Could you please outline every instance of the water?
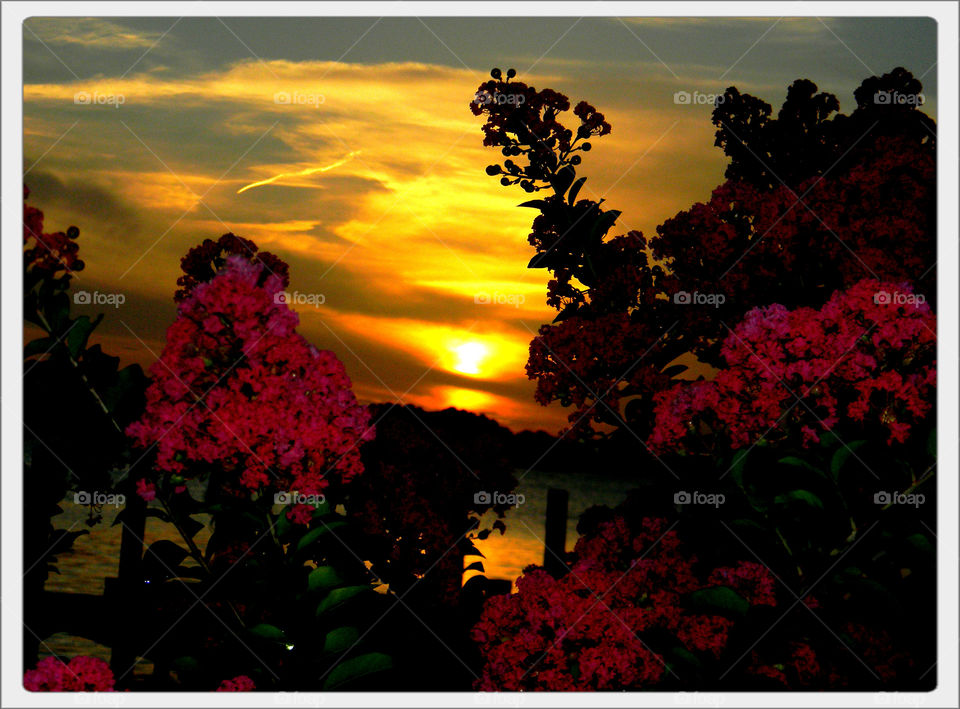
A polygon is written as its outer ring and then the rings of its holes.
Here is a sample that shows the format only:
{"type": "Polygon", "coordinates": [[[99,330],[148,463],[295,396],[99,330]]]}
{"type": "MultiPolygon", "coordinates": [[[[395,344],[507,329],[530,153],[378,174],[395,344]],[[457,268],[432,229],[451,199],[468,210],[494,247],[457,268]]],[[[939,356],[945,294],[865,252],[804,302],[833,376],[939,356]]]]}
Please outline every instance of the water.
{"type": "MultiPolygon", "coordinates": [[[[523,504],[508,510],[505,519],[507,530],[503,537],[496,530],[485,540],[479,540],[474,543],[486,557],[483,561],[486,575],[490,578],[516,580],[526,566],[533,564],[542,565],[544,560],[544,540],[547,490],[552,487],[566,490],[569,494],[566,549],[571,550],[577,539],[576,527],[580,515],[587,509],[595,505],[615,506],[624,500],[629,490],[635,486],[635,481],[629,478],[600,475],[592,471],[581,473],[549,473],[533,470],[520,479],[515,492],[524,495],[523,504]]],[[[489,515],[484,521],[492,520],[494,515],[489,515]]],[[[523,472],[518,470],[515,474],[519,477],[523,472]]]]}
{"type": "MultiPolygon", "coordinates": [[[[577,540],[576,525],[581,513],[591,506],[601,504],[614,506],[623,500],[633,485],[633,479],[597,475],[593,472],[576,473],[547,473],[535,470],[525,473],[519,470],[515,474],[520,480],[514,492],[523,496],[523,504],[508,510],[505,519],[507,530],[503,536],[496,530],[485,540],[474,542],[484,556],[485,573],[489,578],[515,580],[527,565],[543,563],[545,518],[547,490],[552,487],[567,490],[569,495],[566,548],[570,551],[577,540]]],[[[106,506],[102,509],[103,521],[91,528],[86,527],[87,507],[74,504],[71,496],[60,505],[65,511],[54,519],[55,527],[74,530],[89,529],[91,533],[77,537],[73,552],[61,555],[56,564],[61,573],[49,575],[46,590],[100,595],[104,592],[104,577],[116,577],[122,527],[113,523],[121,508],[106,506]]],[[[56,654],[68,656],[89,655],[109,661],[110,649],[86,639],[58,633],[46,639],[40,650],[41,656],[56,654]]],[[[163,538],[178,543],[180,538],[172,526],[154,517],[146,519],[145,546],[163,538]]],[[[208,526],[194,537],[203,549],[211,533],[208,526]]],[[[149,662],[138,667],[138,673],[150,673],[149,662]]],[[[489,524],[495,519],[491,513],[484,521],[489,524]]],[[[467,572],[466,579],[478,572],[467,572]]],[[[199,517],[204,524],[209,520],[199,517]]]]}
{"type": "MultiPolygon", "coordinates": [[[[59,572],[48,575],[45,587],[47,591],[103,595],[105,577],[117,577],[122,526],[113,524],[118,514],[124,508],[106,505],[101,509],[102,521],[90,528],[85,522],[89,514],[88,506],[74,504],[72,494],[59,503],[64,512],[53,519],[54,526],[74,531],[89,530],[89,534],[79,536],[74,543],[73,551],[60,555],[55,564],[59,572]]],[[[110,648],[81,637],[59,633],[46,638],[40,646],[39,654],[41,658],[52,654],[65,656],[86,655],[110,661],[110,648]]],[[[173,526],[154,517],[147,517],[143,542],[145,547],[161,539],[181,543],[181,538],[173,526]]],[[[211,533],[210,527],[206,526],[194,537],[201,549],[205,547],[211,533]]],[[[134,676],[152,673],[152,664],[141,660],[134,671],[134,676]]],[[[208,516],[198,514],[197,519],[206,525],[210,521],[208,516]]],[[[159,508],[159,503],[153,502],[148,506],[159,508]]],[[[196,497],[200,491],[191,489],[196,497]]]]}

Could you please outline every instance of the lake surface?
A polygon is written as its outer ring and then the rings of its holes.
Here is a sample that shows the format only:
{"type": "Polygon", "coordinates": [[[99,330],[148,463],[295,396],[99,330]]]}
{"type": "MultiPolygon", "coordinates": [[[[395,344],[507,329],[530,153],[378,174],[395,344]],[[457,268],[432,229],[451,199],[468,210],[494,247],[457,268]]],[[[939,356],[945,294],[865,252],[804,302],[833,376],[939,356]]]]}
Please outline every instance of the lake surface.
{"type": "MultiPolygon", "coordinates": [[[[548,488],[566,489],[569,493],[566,549],[571,550],[577,539],[576,527],[580,514],[593,505],[618,505],[634,485],[634,480],[587,472],[576,474],[517,470],[519,482],[514,492],[523,496],[523,503],[509,510],[505,518],[507,529],[502,537],[496,530],[485,540],[477,540],[476,545],[484,556],[485,574],[490,578],[515,580],[527,565],[543,563],[546,502],[548,488]]],[[[120,508],[105,505],[102,510],[103,521],[91,528],[85,524],[89,508],[74,504],[72,496],[61,504],[64,513],[54,518],[54,526],[74,530],[89,529],[90,533],[76,539],[73,552],[61,555],[56,565],[61,573],[49,575],[45,588],[50,591],[96,594],[104,593],[104,577],[116,577],[121,534],[121,525],[112,526],[120,508]]],[[[110,649],[83,638],[59,634],[49,637],[39,651],[42,656],[53,654],[71,655],[84,654],[109,660],[110,649]]],[[[179,543],[179,537],[173,527],[151,516],[146,519],[145,545],[164,538],[179,543]]],[[[211,533],[208,526],[195,536],[199,547],[204,548],[211,533]]],[[[151,672],[150,663],[145,663],[137,673],[151,672]]]]}

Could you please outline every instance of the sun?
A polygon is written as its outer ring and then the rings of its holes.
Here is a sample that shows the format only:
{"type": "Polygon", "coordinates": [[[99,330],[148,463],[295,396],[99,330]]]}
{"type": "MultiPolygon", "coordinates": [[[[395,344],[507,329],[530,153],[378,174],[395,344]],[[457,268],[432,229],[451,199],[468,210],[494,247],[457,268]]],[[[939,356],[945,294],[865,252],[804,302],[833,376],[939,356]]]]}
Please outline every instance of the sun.
{"type": "Polygon", "coordinates": [[[474,375],[478,375],[481,373],[480,368],[483,362],[490,354],[489,349],[484,344],[477,342],[470,342],[451,348],[456,358],[452,366],[452,369],[463,374],[474,375]]]}

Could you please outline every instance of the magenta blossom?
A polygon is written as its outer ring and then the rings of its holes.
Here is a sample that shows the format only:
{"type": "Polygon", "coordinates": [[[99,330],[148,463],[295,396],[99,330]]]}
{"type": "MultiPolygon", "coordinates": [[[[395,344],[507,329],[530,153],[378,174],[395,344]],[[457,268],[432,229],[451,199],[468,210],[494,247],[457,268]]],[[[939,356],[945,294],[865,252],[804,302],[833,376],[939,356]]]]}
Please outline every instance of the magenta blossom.
{"type": "Polygon", "coordinates": [[[303,494],[319,494],[332,482],[346,482],[363,471],[358,444],[374,436],[367,410],[356,401],[345,368],[332,352],[318,350],[297,333],[298,317],[281,296],[282,278],[264,273],[267,266],[232,255],[211,280],[197,284],[179,305],[177,318],[167,331],[167,342],[159,361],[151,369],[152,381],[146,393],[147,404],[143,417],[126,430],[140,448],[156,447],[156,470],[183,478],[195,477],[219,465],[227,474],[227,484],[235,493],[297,490],[303,494]]]}

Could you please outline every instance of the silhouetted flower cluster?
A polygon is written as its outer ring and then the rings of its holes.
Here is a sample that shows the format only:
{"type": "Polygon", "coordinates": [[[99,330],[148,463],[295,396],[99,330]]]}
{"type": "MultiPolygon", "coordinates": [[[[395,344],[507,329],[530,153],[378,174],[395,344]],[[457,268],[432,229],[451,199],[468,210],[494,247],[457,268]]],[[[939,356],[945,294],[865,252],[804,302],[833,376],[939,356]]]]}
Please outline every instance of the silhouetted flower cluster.
{"type": "Polygon", "coordinates": [[[211,280],[218,271],[226,265],[228,257],[232,255],[240,256],[254,263],[262,263],[264,267],[263,274],[264,279],[269,275],[277,276],[281,282],[281,288],[286,288],[289,284],[289,266],[277,256],[268,252],[261,252],[254,242],[227,232],[217,240],[206,239],[199,245],[191,249],[181,260],[181,267],[185,275],[178,278],[177,283],[181,288],[176,291],[174,298],[177,303],[182,302],[198,284],[211,280]]]}
{"type": "Polygon", "coordinates": [[[364,448],[364,475],[356,479],[349,487],[350,512],[367,534],[367,552],[377,576],[401,591],[415,583],[420,594],[432,603],[454,604],[462,586],[463,556],[472,549],[471,539],[484,538],[497,528],[503,534],[506,504],[493,502],[492,497],[478,497],[478,493],[497,491],[505,496],[516,486],[508,456],[511,432],[487,417],[453,409],[432,413],[410,405],[376,404],[370,407],[371,417],[377,424],[377,439],[364,448]],[[490,509],[497,518],[481,529],[480,518],[490,509]]]}
{"type": "Polygon", "coordinates": [[[724,174],[728,179],[746,182],[765,190],[785,185],[794,188],[812,177],[841,174],[871,155],[876,140],[886,137],[905,138],[930,158],[935,157],[936,137],[936,122],[917,108],[923,105],[922,83],[905,69],[899,66],[887,74],[868,78],[853,92],[857,108],[849,115],[839,113],[839,101],[831,93],[819,92],[815,83],[804,78],[791,83],[782,106],[774,119],[771,106],[757,97],[741,93],[734,87],[727,88],[713,113],[713,122],[717,129],[715,143],[731,159],[724,174]]]}
{"type": "MultiPolygon", "coordinates": [[[[59,272],[64,270],[67,280],[72,272],[84,270],[84,262],[78,257],[79,245],[75,242],[79,235],[78,227],[72,226],[65,232],[43,233],[43,212],[36,208],[24,203],[23,226],[24,260],[25,270],[35,278],[54,278],[59,272]]],[[[29,189],[24,185],[24,201],[29,197],[29,189]]]]}
{"type": "Polygon", "coordinates": [[[509,82],[517,72],[509,69],[505,80],[498,68],[492,72],[493,79],[481,84],[470,107],[474,115],[487,115],[484,127],[484,145],[498,147],[507,159],[502,165],[492,165],[487,168],[488,175],[501,175],[501,185],[519,184],[525,191],[533,192],[547,187],[557,179],[557,174],[566,166],[580,164],[581,157],[573,153],[592,149],[587,137],[607,135],[611,129],[604,116],[592,106],[581,100],[572,111],[580,123],[575,131],[559,121],[557,117],[570,109],[569,99],[561,93],[548,89],[539,91],[521,82],[509,82]],[[528,164],[520,166],[511,158],[523,156],[528,164]]]}
{"type": "MultiPolygon", "coordinates": [[[[537,92],[518,82],[486,81],[480,91],[521,91],[524,102],[472,104],[473,113],[486,116],[484,144],[501,147],[506,156],[525,150],[534,172],[512,163],[488,168],[490,174],[506,173],[503,185],[525,180],[537,189],[550,186],[553,194],[521,205],[539,210],[528,240],[537,250],[529,267],[548,269],[547,303],[560,311],[554,323],[542,326],[532,344],[526,373],[537,382],[536,400],[545,405],[555,401],[570,407],[570,424],[586,433],[596,424],[628,425],[643,439],[651,434],[653,397],[686,367],[673,361],[690,352],[702,363],[722,369],[721,345],[727,334],[725,323],[736,324],[751,308],[768,304],[819,307],[835,292],[868,277],[884,281],[917,281],[933,272],[935,261],[935,160],[928,118],[911,105],[882,103],[874,94],[919,96],[920,84],[902,69],[868,80],[857,91],[858,109],[850,116],[834,114],[839,103],[807,80],[795,82],[777,119],[771,119],[769,106],[731,88],[714,112],[719,144],[732,158],[729,180],[716,189],[707,203],[696,204],[663,223],[649,242],[639,232],[607,237],[620,212],[602,210],[602,200],[578,199],[585,177],[578,178],[565,138],[575,136],[556,119],[570,104],[566,97],[548,90],[537,92]],[[747,168],[771,154],[787,178],[771,181],[769,170],[747,168]],[[632,400],[631,409],[620,411],[619,402],[632,400]]],[[[605,136],[610,126],[591,106],[580,103],[574,112],[584,122],[575,135],[605,136]]]]}

